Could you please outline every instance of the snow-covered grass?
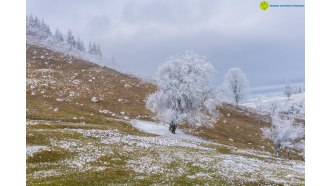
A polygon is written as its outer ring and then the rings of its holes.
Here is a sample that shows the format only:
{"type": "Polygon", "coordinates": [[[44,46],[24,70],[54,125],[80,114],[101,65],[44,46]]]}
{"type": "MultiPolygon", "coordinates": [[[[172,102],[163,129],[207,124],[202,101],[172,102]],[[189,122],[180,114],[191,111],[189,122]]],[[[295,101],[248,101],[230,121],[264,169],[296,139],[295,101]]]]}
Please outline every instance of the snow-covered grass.
{"type": "Polygon", "coordinates": [[[171,134],[166,126],[155,123],[138,120],[133,120],[131,124],[127,123],[120,126],[103,125],[64,123],[55,123],[43,121],[28,121],[34,125],[27,125],[27,150],[30,154],[31,150],[41,152],[49,149],[49,153],[40,153],[32,160],[27,154],[27,184],[51,184],[56,185],[65,184],[77,185],[86,184],[90,185],[115,184],[133,184],[148,185],[152,184],[161,185],[173,184],[184,185],[190,184],[227,185],[245,185],[286,184],[291,185],[304,184],[304,161],[290,160],[275,157],[266,152],[246,150],[202,140],[190,135],[185,134],[179,130],[177,134],[171,134]],[[132,125],[140,130],[158,135],[148,135],[133,128],[132,125]],[[38,158],[44,161],[37,162],[38,158]]]}

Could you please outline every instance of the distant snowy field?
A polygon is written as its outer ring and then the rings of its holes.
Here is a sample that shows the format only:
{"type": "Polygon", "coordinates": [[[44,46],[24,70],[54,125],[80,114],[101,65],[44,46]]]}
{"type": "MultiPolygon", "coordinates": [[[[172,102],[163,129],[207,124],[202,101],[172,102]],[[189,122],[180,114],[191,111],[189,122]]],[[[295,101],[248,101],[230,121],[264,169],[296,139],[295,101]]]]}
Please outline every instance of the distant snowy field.
{"type": "Polygon", "coordinates": [[[277,94],[273,95],[269,94],[265,96],[261,95],[259,95],[252,97],[242,104],[244,106],[255,109],[261,111],[272,112],[276,112],[276,111],[293,114],[300,117],[304,117],[305,115],[305,93],[300,93],[298,94],[294,94],[288,99],[286,96],[277,94]]]}

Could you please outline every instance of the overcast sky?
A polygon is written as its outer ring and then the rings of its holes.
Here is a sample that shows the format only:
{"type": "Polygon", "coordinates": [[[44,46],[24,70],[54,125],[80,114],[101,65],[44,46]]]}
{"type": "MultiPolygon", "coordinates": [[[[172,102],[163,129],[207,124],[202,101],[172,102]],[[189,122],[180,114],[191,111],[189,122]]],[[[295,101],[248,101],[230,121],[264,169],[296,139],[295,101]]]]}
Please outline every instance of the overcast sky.
{"type": "MultiPolygon", "coordinates": [[[[226,72],[230,67],[239,67],[246,73],[253,87],[283,83],[287,79],[293,82],[304,82],[304,71],[305,25],[304,8],[271,8],[266,11],[260,11],[259,6],[260,0],[143,0],[36,0],[27,0],[27,14],[32,14],[44,19],[50,25],[52,32],[57,27],[65,33],[70,29],[87,43],[93,41],[100,43],[104,56],[109,58],[113,57],[123,70],[137,74],[153,76],[158,66],[166,60],[169,56],[182,53],[186,50],[192,50],[201,55],[206,56],[218,72],[214,77],[213,84],[217,85],[221,83],[226,72]]],[[[304,0],[269,0],[269,4],[304,4],[304,0]]]]}

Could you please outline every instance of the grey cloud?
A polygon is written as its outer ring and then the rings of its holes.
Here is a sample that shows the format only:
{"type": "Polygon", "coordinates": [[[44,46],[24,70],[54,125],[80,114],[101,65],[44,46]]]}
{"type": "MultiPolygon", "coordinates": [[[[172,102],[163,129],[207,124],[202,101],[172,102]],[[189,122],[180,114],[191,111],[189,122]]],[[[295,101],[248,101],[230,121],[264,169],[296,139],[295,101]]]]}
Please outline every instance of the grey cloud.
{"type": "MultiPolygon", "coordinates": [[[[141,0],[135,1],[125,0],[111,1],[107,0],[91,1],[83,0],[59,1],[27,0],[27,13],[32,13],[44,18],[51,26],[53,30],[57,26],[65,31],[69,28],[87,42],[92,41],[99,42],[106,57],[114,57],[122,69],[138,74],[152,76],[160,64],[170,56],[188,50],[193,50],[199,54],[207,56],[218,72],[214,79],[214,85],[220,84],[226,71],[231,67],[240,67],[248,76],[252,86],[258,86],[270,84],[277,84],[289,79],[293,81],[304,81],[304,8],[277,8],[261,11],[258,6],[261,1],[253,0],[244,1],[234,0],[184,0],[176,1],[154,0],[141,0]]],[[[292,0],[288,1],[280,0],[276,3],[304,3],[304,1],[292,0]]]]}

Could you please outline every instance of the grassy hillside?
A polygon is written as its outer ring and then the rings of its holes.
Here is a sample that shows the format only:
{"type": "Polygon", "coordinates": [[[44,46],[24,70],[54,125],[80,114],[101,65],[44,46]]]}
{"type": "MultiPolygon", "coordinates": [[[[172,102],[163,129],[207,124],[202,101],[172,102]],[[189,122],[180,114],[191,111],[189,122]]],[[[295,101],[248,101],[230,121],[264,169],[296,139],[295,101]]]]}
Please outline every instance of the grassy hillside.
{"type": "MultiPolygon", "coordinates": [[[[270,127],[271,123],[270,124],[271,119],[269,115],[261,114],[239,107],[228,104],[222,104],[218,109],[221,114],[220,118],[218,119],[213,128],[203,127],[195,128],[191,128],[187,126],[183,126],[186,133],[190,133],[203,139],[244,149],[250,149],[271,152],[269,153],[273,153],[273,145],[271,141],[263,138],[261,128],[270,127]]],[[[297,153],[299,152],[291,151],[288,156],[287,152],[282,150],[279,155],[283,158],[296,159],[300,160],[304,159],[297,153]]],[[[305,122],[301,119],[296,122],[303,123],[305,122]]]]}
{"type": "Polygon", "coordinates": [[[150,134],[139,131],[129,123],[129,119],[153,120],[153,114],[145,108],[144,98],[156,90],[155,85],[137,78],[68,55],[27,43],[26,106],[27,125],[26,130],[27,156],[27,185],[145,185],[203,185],[207,184],[212,185],[299,185],[304,184],[304,162],[294,153],[288,158],[282,153],[281,157],[273,157],[271,143],[261,137],[260,128],[269,125],[269,117],[226,104],[219,107],[221,116],[213,128],[192,128],[185,126],[180,126],[185,132],[201,138],[206,141],[198,142],[150,134]]]}
{"type": "Polygon", "coordinates": [[[104,67],[58,52],[34,45],[27,44],[27,70],[26,79],[27,119],[61,120],[62,121],[82,122],[99,123],[108,117],[126,119],[133,118],[150,119],[151,113],[146,110],[144,105],[144,100],[146,96],[155,90],[155,86],[142,80],[126,75],[114,70],[104,67]]]}

